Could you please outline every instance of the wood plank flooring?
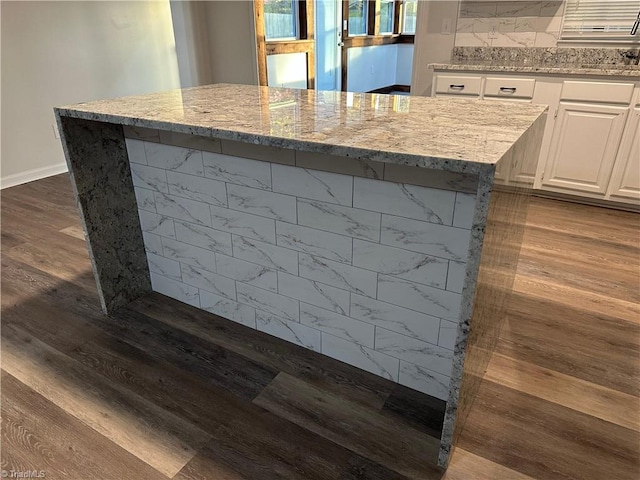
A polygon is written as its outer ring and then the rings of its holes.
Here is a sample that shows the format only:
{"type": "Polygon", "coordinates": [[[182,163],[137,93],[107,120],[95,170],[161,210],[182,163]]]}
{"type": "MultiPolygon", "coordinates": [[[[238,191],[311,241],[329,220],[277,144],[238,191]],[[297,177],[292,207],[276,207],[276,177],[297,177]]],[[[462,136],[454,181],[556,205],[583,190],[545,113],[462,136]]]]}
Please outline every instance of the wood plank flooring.
{"type": "Polygon", "coordinates": [[[640,479],[640,215],[534,197],[532,201],[510,314],[447,473],[428,467],[436,447],[442,412],[442,403],[356,369],[155,294],[139,299],[112,317],[102,315],[67,174],[2,190],[2,417],[0,469],[18,471],[44,470],[48,479],[259,480],[282,479],[434,479],[457,480],[640,479]]]}

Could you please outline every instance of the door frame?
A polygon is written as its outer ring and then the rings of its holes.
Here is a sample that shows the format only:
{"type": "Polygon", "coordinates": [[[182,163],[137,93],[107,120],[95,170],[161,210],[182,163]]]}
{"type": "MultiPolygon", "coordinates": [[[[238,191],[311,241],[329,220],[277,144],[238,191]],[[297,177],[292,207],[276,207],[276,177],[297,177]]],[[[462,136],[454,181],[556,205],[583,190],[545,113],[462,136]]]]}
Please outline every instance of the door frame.
{"type": "Polygon", "coordinates": [[[297,0],[298,30],[298,38],[289,40],[266,40],[266,32],[264,6],[264,0],[254,0],[254,15],[257,51],[259,85],[268,87],[267,56],[272,55],[294,53],[305,53],[307,68],[307,89],[313,89],[315,85],[315,50],[314,27],[315,22],[314,7],[314,0],[297,0]]]}

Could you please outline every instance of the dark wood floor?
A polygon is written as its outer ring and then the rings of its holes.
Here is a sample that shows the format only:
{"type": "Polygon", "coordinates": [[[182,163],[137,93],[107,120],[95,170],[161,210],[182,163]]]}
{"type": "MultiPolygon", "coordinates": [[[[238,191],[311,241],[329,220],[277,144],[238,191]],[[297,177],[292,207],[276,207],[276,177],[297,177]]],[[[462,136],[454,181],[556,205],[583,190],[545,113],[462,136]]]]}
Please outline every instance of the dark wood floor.
{"type": "Polygon", "coordinates": [[[436,449],[441,405],[405,388],[269,337],[155,294],[139,300],[112,318],[102,316],[67,176],[63,175],[2,191],[2,470],[44,470],[48,479],[170,479],[182,480],[357,479],[594,479],[638,479],[640,474],[640,218],[635,214],[535,198],[529,216],[512,310],[447,474],[427,467],[436,449]]]}

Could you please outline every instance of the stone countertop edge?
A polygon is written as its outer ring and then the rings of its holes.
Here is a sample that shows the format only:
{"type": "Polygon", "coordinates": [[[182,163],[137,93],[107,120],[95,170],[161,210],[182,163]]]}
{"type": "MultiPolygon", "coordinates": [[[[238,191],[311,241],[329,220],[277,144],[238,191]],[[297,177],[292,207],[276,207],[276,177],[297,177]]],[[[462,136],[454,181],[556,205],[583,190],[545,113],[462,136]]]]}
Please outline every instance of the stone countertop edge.
{"type": "MultiPolygon", "coordinates": [[[[468,100],[448,99],[444,102],[426,97],[402,97],[411,104],[411,112],[405,116],[388,110],[366,107],[365,117],[356,121],[346,120],[334,111],[338,106],[345,108],[345,92],[297,91],[276,88],[219,84],[54,108],[56,116],[67,117],[128,126],[149,128],[267,146],[313,152],[350,158],[476,175],[494,171],[496,165],[513,144],[549,109],[545,106],[531,106],[521,109],[505,103],[492,105],[468,100]],[[296,104],[303,110],[298,117],[287,118],[287,127],[300,127],[301,131],[290,137],[253,126],[263,105],[255,104],[256,96],[283,92],[297,96],[296,104]],[[175,102],[175,96],[185,97],[183,112],[176,118],[171,111],[162,111],[162,101],[175,102]],[[326,93],[342,99],[334,102],[319,103],[315,108],[325,109],[316,114],[308,101],[326,93]],[[521,114],[515,123],[501,119],[488,126],[481,119],[485,110],[495,118],[521,114]],[[248,99],[241,105],[227,106],[225,94],[230,97],[247,92],[248,99]],[[215,111],[209,118],[199,110],[210,99],[215,111]],[[159,107],[153,114],[136,114],[141,108],[154,105],[157,100],[159,107]],[[457,130],[455,136],[441,129],[449,126],[450,121],[457,130]],[[383,136],[385,131],[393,131],[375,145],[376,134],[383,136]],[[327,119],[331,120],[330,125],[336,125],[326,131],[327,119]],[[318,122],[314,129],[305,128],[318,122]]],[[[367,106],[374,97],[370,94],[348,94],[357,96],[367,106]]]]}
{"type": "Polygon", "coordinates": [[[569,66],[565,67],[534,65],[521,65],[515,64],[511,65],[491,64],[439,63],[430,63],[427,67],[435,70],[452,71],[506,72],[521,73],[552,74],[577,75],[604,76],[631,77],[640,80],[640,68],[636,65],[625,66],[591,67],[569,66]]]}

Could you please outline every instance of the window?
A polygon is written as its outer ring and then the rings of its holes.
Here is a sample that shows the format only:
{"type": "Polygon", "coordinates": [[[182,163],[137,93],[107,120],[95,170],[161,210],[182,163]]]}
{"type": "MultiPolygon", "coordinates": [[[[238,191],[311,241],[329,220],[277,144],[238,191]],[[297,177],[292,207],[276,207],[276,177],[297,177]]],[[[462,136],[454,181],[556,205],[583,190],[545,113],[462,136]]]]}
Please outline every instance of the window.
{"type": "Polygon", "coordinates": [[[368,0],[349,0],[349,6],[348,10],[349,14],[348,19],[348,31],[350,36],[361,35],[367,35],[368,15],[368,0]]]}
{"type": "Polygon", "coordinates": [[[381,0],[380,5],[380,34],[390,34],[394,32],[394,0],[381,0]]]}
{"type": "Polygon", "coordinates": [[[265,35],[267,40],[275,40],[296,39],[298,35],[297,21],[296,0],[264,0],[265,35]]]}
{"type": "Polygon", "coordinates": [[[404,0],[404,12],[402,24],[402,34],[415,34],[416,28],[417,10],[417,6],[418,0],[404,0]]]}
{"type": "Polygon", "coordinates": [[[640,41],[640,34],[630,35],[631,30],[640,11],[640,0],[567,0],[562,31],[562,38],[571,40],[590,39],[604,39],[608,38],[617,40],[640,41]]]}

